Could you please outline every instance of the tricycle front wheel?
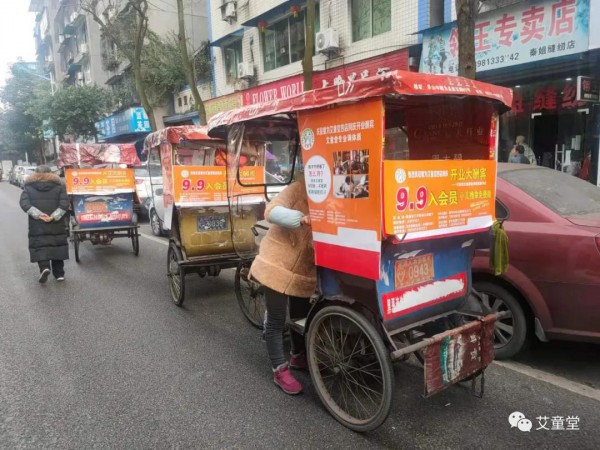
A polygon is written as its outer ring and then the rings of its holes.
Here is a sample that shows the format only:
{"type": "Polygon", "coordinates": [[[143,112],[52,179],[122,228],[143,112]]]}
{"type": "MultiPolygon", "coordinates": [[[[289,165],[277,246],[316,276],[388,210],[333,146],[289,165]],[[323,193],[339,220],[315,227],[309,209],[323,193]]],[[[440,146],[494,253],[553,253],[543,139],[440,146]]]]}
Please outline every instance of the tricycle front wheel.
{"type": "Polygon", "coordinates": [[[242,312],[251,325],[259,329],[263,329],[263,325],[266,308],[264,292],[260,284],[250,280],[248,276],[250,267],[250,263],[244,262],[238,265],[235,276],[235,291],[239,306],[242,312]]]}
{"type": "Polygon", "coordinates": [[[386,420],[390,412],[394,386],[394,377],[389,354],[381,338],[373,325],[363,316],[348,307],[328,306],[317,312],[310,324],[307,336],[308,359],[312,381],[320,398],[329,412],[343,425],[355,431],[364,432],[374,430],[386,420]]]}

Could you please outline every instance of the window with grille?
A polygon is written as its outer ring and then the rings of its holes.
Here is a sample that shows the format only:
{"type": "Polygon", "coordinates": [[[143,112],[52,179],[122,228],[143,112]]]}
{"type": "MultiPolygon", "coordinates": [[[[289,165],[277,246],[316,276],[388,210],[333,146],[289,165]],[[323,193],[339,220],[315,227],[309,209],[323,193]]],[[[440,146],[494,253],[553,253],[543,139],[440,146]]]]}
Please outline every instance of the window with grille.
{"type": "MultiPolygon", "coordinates": [[[[297,17],[289,16],[277,22],[266,27],[263,34],[263,59],[265,72],[302,60],[304,56],[306,30],[305,21],[306,10],[302,10],[297,17]]],[[[316,3],[315,20],[314,29],[316,34],[320,28],[320,17],[319,5],[316,3]]]]}
{"type": "Polygon", "coordinates": [[[391,31],[391,0],[351,0],[352,36],[355,42],[391,31]]]}

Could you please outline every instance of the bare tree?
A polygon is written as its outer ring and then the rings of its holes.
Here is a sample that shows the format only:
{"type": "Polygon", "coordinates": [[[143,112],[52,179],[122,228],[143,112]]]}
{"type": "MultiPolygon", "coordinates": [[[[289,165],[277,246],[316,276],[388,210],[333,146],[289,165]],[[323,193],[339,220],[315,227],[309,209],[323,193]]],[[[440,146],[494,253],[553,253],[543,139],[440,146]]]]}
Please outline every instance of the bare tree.
{"type": "Polygon", "coordinates": [[[457,16],[458,38],[458,75],[475,80],[476,74],[475,46],[474,42],[475,18],[478,12],[479,0],[455,0],[455,4],[457,16]]]}
{"type": "Polygon", "coordinates": [[[198,111],[199,121],[202,125],[206,124],[206,115],[205,106],[198,89],[196,83],[197,74],[193,58],[190,55],[188,48],[188,42],[186,37],[183,0],[177,0],[178,20],[178,41],[184,68],[184,70],[188,84],[190,87],[197,111],[198,111]]]}
{"type": "Polygon", "coordinates": [[[121,54],[129,61],[133,74],[135,89],[142,105],[148,116],[152,130],[156,130],[157,126],[153,108],[145,88],[142,75],[142,55],[149,24],[148,11],[149,4],[147,0],[131,0],[115,1],[111,7],[103,0],[81,0],[81,9],[91,16],[99,26],[103,37],[113,43],[121,54]],[[104,13],[114,7],[114,14],[104,13]],[[98,10],[102,7],[102,11],[98,10]]]}
{"type": "Polygon", "coordinates": [[[305,48],[304,57],[302,62],[304,81],[304,91],[313,90],[313,59],[315,39],[315,32],[314,27],[316,10],[315,9],[315,0],[307,0],[307,6],[305,18],[306,25],[305,48]]]}

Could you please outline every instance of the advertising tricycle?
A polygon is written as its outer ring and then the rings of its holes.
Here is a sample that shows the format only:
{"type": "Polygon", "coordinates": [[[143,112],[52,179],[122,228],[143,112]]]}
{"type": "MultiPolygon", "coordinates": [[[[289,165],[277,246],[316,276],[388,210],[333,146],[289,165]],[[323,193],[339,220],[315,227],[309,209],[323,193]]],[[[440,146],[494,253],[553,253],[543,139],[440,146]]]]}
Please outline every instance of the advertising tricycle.
{"type": "MultiPolygon", "coordinates": [[[[250,229],[261,217],[265,200],[263,195],[245,196],[244,201],[230,210],[227,193],[227,155],[225,141],[208,137],[206,127],[192,126],[167,127],[147,136],[144,145],[148,165],[161,164],[163,173],[159,180],[151,175],[153,202],[158,213],[162,230],[169,233],[167,272],[173,302],[180,307],[183,303],[186,295],[185,275],[193,272],[202,277],[219,275],[222,269],[236,268],[236,293],[243,313],[250,322],[257,326],[261,326],[264,308],[258,295],[251,297],[242,293],[240,275],[255,254],[256,248],[255,236],[250,229]],[[232,219],[246,226],[235,230],[229,225],[232,219]],[[240,257],[239,251],[244,253],[244,258],[240,257]]],[[[240,157],[247,173],[247,181],[254,184],[264,184],[264,162],[255,154],[240,157]]]]}
{"type": "MultiPolygon", "coordinates": [[[[319,397],[330,413],[341,423],[356,431],[369,431],[381,425],[390,412],[395,380],[390,362],[404,360],[413,353],[424,366],[424,396],[435,394],[458,382],[470,380],[473,393],[483,394],[483,371],[494,360],[492,335],[498,314],[481,317],[468,305],[471,288],[471,262],[475,248],[489,247],[495,215],[496,162],[498,114],[508,110],[512,100],[511,90],[457,77],[394,71],[375,77],[349,81],[285,99],[221,113],[209,120],[209,135],[226,139],[232,173],[229,200],[233,209],[246,194],[241,190],[261,188],[259,180],[245,180],[239,162],[249,142],[270,152],[282,166],[291,162],[292,171],[281,173],[276,185],[288,183],[301,173],[292,161],[301,153],[310,214],[318,285],[308,316],[290,321],[290,327],[305,336],[310,374],[319,397]]],[[[251,220],[242,220],[234,213],[229,217],[235,234],[247,230],[251,220]]]]}
{"type": "Polygon", "coordinates": [[[89,240],[93,245],[109,245],[114,238],[123,237],[131,239],[134,255],[139,256],[139,228],[134,208],[139,202],[136,195],[133,167],[141,164],[133,144],[60,144],[57,166],[65,169],[66,188],[71,200],[71,235],[76,261],[80,262],[79,243],[89,240]]]}

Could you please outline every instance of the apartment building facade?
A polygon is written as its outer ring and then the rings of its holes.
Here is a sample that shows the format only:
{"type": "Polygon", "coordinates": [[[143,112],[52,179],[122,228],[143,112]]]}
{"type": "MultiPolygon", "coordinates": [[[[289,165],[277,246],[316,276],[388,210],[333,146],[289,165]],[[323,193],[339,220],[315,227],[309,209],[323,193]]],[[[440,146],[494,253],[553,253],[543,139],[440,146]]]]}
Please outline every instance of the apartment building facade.
{"type": "MultiPolygon", "coordinates": [[[[306,0],[210,0],[210,35],[213,69],[213,99],[206,102],[208,116],[222,110],[295,95],[303,90],[302,59],[304,55],[306,26],[306,0]]],[[[420,50],[418,26],[427,27],[443,24],[444,0],[321,0],[316,2],[315,41],[313,87],[340,84],[347,80],[370,76],[393,69],[417,70],[420,50]]]]}
{"type": "MultiPolygon", "coordinates": [[[[100,27],[93,17],[83,10],[81,0],[30,0],[29,11],[36,13],[34,36],[36,43],[38,67],[51,78],[55,89],[70,85],[94,84],[115,89],[130,85],[127,81],[131,76],[127,62],[110,61],[116,50],[102,36],[100,27]]],[[[110,142],[123,142],[140,139],[150,131],[148,117],[133,92],[131,104],[123,105],[113,114],[98,123],[99,140],[110,142]]],[[[207,0],[190,0],[185,2],[185,15],[186,31],[191,47],[197,49],[208,40],[208,18],[207,0]]],[[[178,31],[177,5],[175,0],[162,0],[158,2],[150,2],[148,13],[150,30],[162,37],[178,31]]],[[[123,10],[127,4],[127,0],[100,0],[96,11],[102,17],[108,17],[112,19],[123,10]]],[[[174,103],[177,104],[177,94],[174,99],[166,104],[155,108],[155,115],[159,127],[163,126],[174,113],[174,103]]],[[[209,89],[204,95],[211,94],[209,89]]]]}

